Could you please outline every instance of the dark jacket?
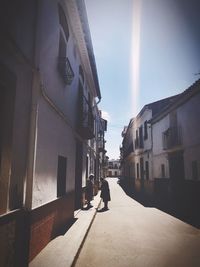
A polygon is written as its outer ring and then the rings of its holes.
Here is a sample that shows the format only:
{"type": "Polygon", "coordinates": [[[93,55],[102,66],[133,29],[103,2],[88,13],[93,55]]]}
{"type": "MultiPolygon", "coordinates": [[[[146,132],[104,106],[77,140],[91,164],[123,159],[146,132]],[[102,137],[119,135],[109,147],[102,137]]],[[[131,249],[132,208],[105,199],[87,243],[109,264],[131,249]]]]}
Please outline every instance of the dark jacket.
{"type": "Polygon", "coordinates": [[[101,188],[101,192],[100,196],[103,200],[105,203],[105,201],[109,201],[111,200],[110,195],[110,191],[108,182],[105,180],[103,180],[102,183],[101,188]]]}
{"type": "Polygon", "coordinates": [[[87,201],[91,201],[93,198],[93,182],[92,181],[88,179],[86,182],[85,196],[87,201]]]}

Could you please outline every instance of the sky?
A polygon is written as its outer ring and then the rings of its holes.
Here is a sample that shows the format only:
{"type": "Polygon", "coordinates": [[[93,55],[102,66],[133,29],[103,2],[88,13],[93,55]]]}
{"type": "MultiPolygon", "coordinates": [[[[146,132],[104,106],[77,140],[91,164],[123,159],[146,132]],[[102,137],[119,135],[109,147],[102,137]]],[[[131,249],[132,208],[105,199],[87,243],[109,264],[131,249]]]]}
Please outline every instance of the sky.
{"type": "Polygon", "coordinates": [[[110,159],[118,159],[120,154],[119,149],[122,142],[121,132],[124,126],[128,124],[131,118],[137,115],[144,105],[182,92],[200,78],[200,38],[200,15],[199,17],[200,4],[200,0],[89,0],[85,0],[97,69],[102,98],[98,108],[102,110],[104,118],[108,120],[108,128],[106,134],[106,146],[107,154],[110,159]]]}

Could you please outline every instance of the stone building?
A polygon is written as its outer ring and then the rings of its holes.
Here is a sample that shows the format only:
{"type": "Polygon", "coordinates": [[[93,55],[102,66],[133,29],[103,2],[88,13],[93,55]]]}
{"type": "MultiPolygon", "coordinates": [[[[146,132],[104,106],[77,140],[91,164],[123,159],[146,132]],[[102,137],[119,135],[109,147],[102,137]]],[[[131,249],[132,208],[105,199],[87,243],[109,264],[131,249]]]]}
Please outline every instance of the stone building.
{"type": "Polygon", "coordinates": [[[101,99],[101,95],[84,1],[62,0],[49,1],[45,0],[37,1],[33,0],[12,2],[4,0],[1,4],[0,15],[0,30],[1,34],[0,51],[0,97],[1,105],[0,120],[1,124],[0,141],[0,238],[0,266],[27,266],[27,262],[33,259],[50,240],[65,231],[67,224],[74,216],[74,209],[81,208],[84,202],[84,189],[88,175],[92,172],[96,174],[96,179],[99,180],[102,164],[99,160],[98,139],[99,132],[106,129],[99,126],[100,117],[97,104],[101,99]]]}

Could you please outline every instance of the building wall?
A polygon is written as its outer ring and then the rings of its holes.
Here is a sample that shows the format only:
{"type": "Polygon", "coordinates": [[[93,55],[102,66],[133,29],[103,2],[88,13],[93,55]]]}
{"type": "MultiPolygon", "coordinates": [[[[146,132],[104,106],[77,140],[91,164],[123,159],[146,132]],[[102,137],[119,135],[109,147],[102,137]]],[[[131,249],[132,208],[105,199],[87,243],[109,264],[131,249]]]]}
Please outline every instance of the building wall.
{"type": "Polygon", "coordinates": [[[66,157],[67,161],[66,186],[66,193],[74,191],[75,163],[75,139],[73,133],[69,127],[65,122],[46,101],[42,98],[39,105],[38,112],[38,118],[37,145],[35,167],[35,171],[33,191],[33,208],[44,204],[57,198],[57,176],[58,160],[58,156],[66,157]]]}
{"type": "Polygon", "coordinates": [[[77,125],[79,98],[79,83],[81,83],[85,97],[89,100],[88,94],[90,93],[91,104],[94,104],[94,92],[88,84],[90,74],[81,58],[84,52],[76,47],[79,40],[74,37],[75,25],[70,25],[73,14],[69,13],[70,4],[65,1],[60,1],[67,19],[69,30],[69,38],[67,42],[67,51],[66,56],[69,60],[74,73],[74,77],[70,85],[66,85],[58,69],[60,31],[62,30],[59,22],[58,9],[58,1],[50,1],[43,0],[39,1],[38,24],[38,28],[36,52],[36,59],[39,71],[36,80],[36,84],[40,88],[37,97],[36,132],[35,159],[34,163],[33,182],[32,202],[31,221],[31,234],[29,259],[31,260],[52,238],[59,234],[59,229],[63,229],[72,218],[76,200],[76,206],[79,207],[84,204],[84,189],[86,184],[86,180],[91,172],[94,173],[94,162],[97,156],[93,153],[94,145],[94,141],[85,140],[77,130],[77,125]],[[63,156],[66,160],[66,184],[64,181],[65,191],[62,190],[62,195],[58,195],[58,156],[63,156]],[[82,153],[81,171],[76,178],[76,173],[77,141],[81,142],[82,148],[79,152],[82,153]],[[83,69],[84,81],[79,74],[79,66],[81,65],[83,69]],[[79,200],[76,199],[75,192],[80,193],[79,200]],[[62,210],[58,207],[63,206],[62,210]],[[78,188],[74,187],[78,184],[78,188]]]}
{"type": "Polygon", "coordinates": [[[26,169],[28,148],[29,128],[29,123],[31,108],[31,101],[32,79],[34,68],[32,62],[33,54],[34,27],[36,10],[34,1],[30,1],[29,6],[23,1],[11,7],[5,0],[2,4],[0,13],[1,21],[1,25],[0,30],[1,34],[0,57],[0,68],[1,76],[0,81],[1,101],[1,127],[4,132],[1,137],[1,159],[0,190],[4,190],[0,194],[2,198],[0,201],[0,213],[6,213],[13,209],[23,207],[24,186],[26,175],[26,169]],[[20,13],[20,18],[16,22],[15,18],[20,13]],[[22,37],[22,27],[25,33],[22,37]],[[5,107],[2,106],[6,103],[5,107]]]}
{"type": "Polygon", "coordinates": [[[118,169],[108,169],[108,176],[115,177],[121,176],[120,175],[120,170],[118,169]]]}
{"type": "Polygon", "coordinates": [[[182,140],[184,149],[184,156],[185,178],[191,180],[192,178],[192,162],[195,161],[197,162],[198,174],[198,181],[200,178],[200,139],[199,135],[200,131],[199,117],[200,111],[200,94],[198,93],[191,98],[177,109],[177,114],[178,122],[181,127],[182,136],[182,140]]]}
{"type": "Polygon", "coordinates": [[[145,152],[140,154],[136,156],[135,157],[135,176],[133,176],[137,179],[141,179],[142,176],[140,166],[140,159],[143,158],[143,167],[144,171],[143,176],[145,180],[152,180],[153,175],[152,164],[152,153],[150,152],[145,152]],[[149,170],[149,176],[147,176],[146,162],[148,162],[149,170]],[[137,177],[137,163],[139,167],[139,177],[137,177]]]}
{"type": "Polygon", "coordinates": [[[34,56],[34,42],[36,1],[21,1],[10,5],[10,1],[2,1],[0,12],[0,32],[1,36],[0,53],[0,92],[1,110],[0,114],[1,132],[0,136],[1,148],[0,199],[0,252],[0,266],[27,266],[27,249],[28,245],[27,240],[27,230],[26,217],[23,209],[27,176],[28,154],[30,127],[30,116],[32,109],[31,101],[32,95],[32,81],[35,70],[32,60],[34,56]],[[23,256],[21,251],[24,252],[23,256]]]}
{"type": "Polygon", "coordinates": [[[115,177],[121,176],[120,163],[120,161],[118,160],[110,160],[108,164],[108,176],[112,176],[115,177]]]}
{"type": "Polygon", "coordinates": [[[93,76],[96,70],[88,52],[89,42],[85,43],[87,35],[87,25],[83,31],[84,18],[80,18],[76,2],[70,0],[52,1],[44,0],[27,2],[22,0],[17,3],[10,4],[10,1],[2,1],[0,13],[0,31],[2,38],[0,46],[0,96],[1,106],[0,118],[1,128],[5,130],[1,136],[0,213],[0,233],[3,238],[0,242],[1,253],[0,258],[0,266],[27,266],[29,260],[33,259],[51,239],[65,232],[67,225],[74,216],[74,212],[77,152],[77,142],[81,144],[82,161],[80,165],[81,171],[79,176],[81,191],[85,186],[86,179],[90,171],[95,171],[95,162],[97,158],[95,142],[91,142],[82,137],[77,131],[77,124],[79,97],[79,83],[81,78],[78,71],[81,65],[86,79],[82,83],[84,94],[88,98],[90,92],[91,105],[95,105],[95,97],[100,97],[93,76]],[[72,82],[69,86],[64,82],[58,69],[60,30],[62,31],[59,20],[58,7],[58,2],[62,5],[69,26],[69,38],[67,42],[67,56],[70,62],[74,75],[72,82]],[[66,185],[61,195],[58,195],[58,156],[66,157],[66,185]],[[86,177],[86,159],[88,155],[88,172],[86,177]],[[9,210],[16,210],[10,215],[9,210]],[[23,255],[18,252],[24,251],[23,255]]]}
{"type": "Polygon", "coordinates": [[[161,165],[164,164],[165,166],[165,178],[169,178],[169,160],[168,162],[169,154],[167,153],[175,152],[181,149],[183,151],[184,165],[185,179],[192,180],[192,162],[196,162],[197,165],[198,179],[200,179],[200,141],[199,136],[200,126],[198,122],[198,115],[200,111],[199,102],[200,104],[200,95],[196,93],[193,97],[189,98],[185,102],[175,109],[177,114],[177,123],[180,128],[181,132],[181,137],[182,143],[180,148],[175,148],[167,151],[163,149],[163,139],[162,133],[166,131],[170,126],[170,118],[168,114],[160,120],[152,125],[153,145],[153,174],[154,178],[163,178],[161,171],[161,165]]]}
{"type": "Polygon", "coordinates": [[[153,177],[156,178],[169,178],[169,170],[168,157],[167,153],[163,150],[163,139],[162,133],[166,131],[169,127],[169,115],[168,115],[158,122],[152,125],[152,129],[153,149],[153,177]],[[164,164],[165,172],[165,177],[162,177],[161,165],[164,164]]]}
{"type": "MultiPolygon", "coordinates": [[[[69,38],[67,42],[67,52],[66,56],[68,57],[74,73],[74,79],[70,85],[66,85],[63,81],[61,76],[58,70],[59,46],[59,40],[60,28],[58,12],[58,1],[53,1],[51,2],[42,0],[40,3],[40,7],[38,27],[37,48],[38,66],[40,70],[41,82],[44,86],[45,90],[50,98],[59,108],[67,117],[72,125],[75,126],[77,111],[77,100],[78,92],[79,72],[80,58],[76,46],[76,41],[75,41],[70,23],[70,19],[67,17],[67,20],[69,28],[69,38]]],[[[63,4],[63,9],[67,16],[67,10],[63,4]]]]}
{"type": "Polygon", "coordinates": [[[135,173],[134,177],[137,178],[141,179],[142,178],[141,169],[141,163],[140,159],[143,158],[143,171],[144,169],[143,177],[144,179],[148,179],[151,180],[152,178],[152,157],[151,153],[152,143],[151,129],[149,126],[149,124],[147,124],[147,134],[148,136],[145,140],[144,135],[144,125],[145,121],[149,121],[151,119],[152,115],[152,111],[149,109],[145,109],[143,113],[141,115],[139,114],[134,121],[134,141],[136,138],[136,130],[140,131],[139,130],[139,129],[142,125],[143,129],[142,137],[143,139],[143,148],[137,148],[135,147],[134,155],[135,173]],[[147,176],[146,163],[147,162],[148,162],[149,170],[149,176],[147,176]],[[139,167],[139,176],[138,178],[137,171],[137,163],[139,167]]]}
{"type": "Polygon", "coordinates": [[[154,155],[153,158],[153,177],[156,178],[169,178],[169,166],[168,157],[167,153],[161,153],[163,154],[154,155]],[[162,169],[162,165],[164,165],[164,173],[165,173],[163,176],[162,169]]]}

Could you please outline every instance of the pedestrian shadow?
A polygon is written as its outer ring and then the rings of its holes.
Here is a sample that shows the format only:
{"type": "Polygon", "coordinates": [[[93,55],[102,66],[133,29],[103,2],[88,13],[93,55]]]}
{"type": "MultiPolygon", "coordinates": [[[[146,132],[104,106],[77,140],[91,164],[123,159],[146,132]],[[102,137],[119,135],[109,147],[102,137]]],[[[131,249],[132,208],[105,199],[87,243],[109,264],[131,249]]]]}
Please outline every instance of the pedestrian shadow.
{"type": "Polygon", "coordinates": [[[90,206],[83,207],[82,210],[88,210],[94,206],[92,205],[88,205],[90,206]]]}
{"type": "Polygon", "coordinates": [[[97,212],[101,213],[104,212],[108,211],[110,209],[106,208],[108,209],[102,208],[99,210],[97,208],[97,212]]]}

